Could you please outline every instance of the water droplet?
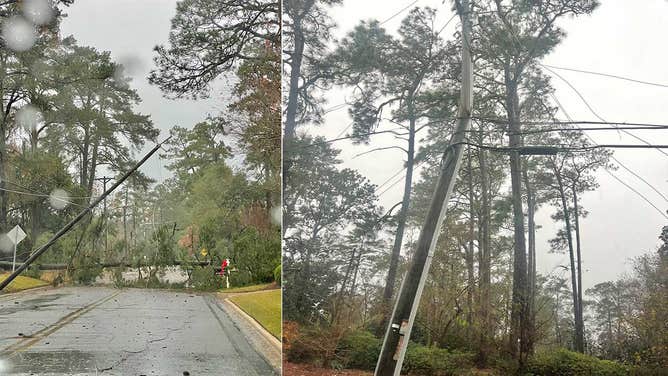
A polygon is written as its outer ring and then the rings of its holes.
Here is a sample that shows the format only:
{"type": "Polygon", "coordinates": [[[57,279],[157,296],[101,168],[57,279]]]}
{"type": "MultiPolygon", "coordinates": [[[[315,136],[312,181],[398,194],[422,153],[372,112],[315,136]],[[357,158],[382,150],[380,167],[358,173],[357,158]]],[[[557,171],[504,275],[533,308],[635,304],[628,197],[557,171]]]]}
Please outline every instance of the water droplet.
{"type": "Polygon", "coordinates": [[[61,189],[56,189],[51,192],[49,199],[50,205],[55,209],[60,210],[65,208],[69,203],[69,194],[65,191],[61,189]]]}
{"type": "Polygon", "coordinates": [[[7,234],[1,234],[0,237],[0,251],[5,252],[12,252],[13,250],[13,243],[7,234]]]}
{"type": "Polygon", "coordinates": [[[271,209],[271,220],[274,225],[280,226],[282,221],[282,210],[280,206],[278,206],[271,209]]]}
{"type": "Polygon", "coordinates": [[[43,120],[42,114],[35,106],[28,104],[19,109],[16,114],[16,121],[18,125],[29,131],[36,129],[38,124],[43,120]]]}
{"type": "Polygon", "coordinates": [[[25,17],[37,25],[45,25],[50,23],[53,19],[55,15],[55,11],[51,4],[50,0],[23,0],[22,6],[22,10],[25,17]]]}
{"type": "Polygon", "coordinates": [[[27,51],[33,46],[37,38],[37,33],[33,24],[20,16],[14,16],[5,21],[2,27],[2,35],[8,48],[15,51],[27,51]]]}

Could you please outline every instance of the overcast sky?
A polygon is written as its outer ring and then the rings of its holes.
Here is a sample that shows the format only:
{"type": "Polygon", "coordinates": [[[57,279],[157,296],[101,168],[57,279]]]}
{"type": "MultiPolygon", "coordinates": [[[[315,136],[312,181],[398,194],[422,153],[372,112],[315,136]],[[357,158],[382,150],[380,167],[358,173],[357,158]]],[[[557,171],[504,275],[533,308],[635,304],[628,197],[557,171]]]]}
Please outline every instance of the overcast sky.
{"type": "MultiPolygon", "coordinates": [[[[668,84],[668,70],[665,63],[668,52],[666,48],[668,2],[661,0],[635,1],[607,0],[592,15],[561,21],[567,35],[565,39],[542,63],[624,76],[646,81],[668,84]]],[[[583,285],[588,288],[599,282],[615,279],[630,270],[629,259],[657,248],[659,231],[668,221],[641,198],[603,171],[598,172],[599,190],[582,195],[582,206],[591,213],[581,223],[584,274],[583,285]]],[[[599,116],[608,121],[667,124],[668,88],[644,85],[609,78],[564,71],[556,71],[579,90],[599,116]]],[[[395,148],[354,158],[356,154],[368,150],[369,146],[355,146],[346,140],[335,144],[342,152],[344,166],[356,169],[376,184],[380,184],[402,169],[405,154],[395,148]]],[[[372,18],[385,20],[412,2],[407,0],[371,1],[346,0],[342,6],[333,8],[331,13],[339,26],[336,36],[343,36],[361,20],[372,18]]],[[[668,158],[654,149],[615,150],[615,157],[668,197],[668,158]]],[[[543,274],[561,274],[558,265],[567,265],[567,255],[548,254],[547,240],[554,236],[556,229],[550,217],[551,209],[542,207],[537,214],[537,223],[542,226],[537,235],[538,270],[543,274]]],[[[567,85],[554,76],[552,83],[556,89],[556,97],[574,120],[598,120],[567,85]]],[[[331,139],[340,134],[351,122],[346,109],[328,113],[324,126],[307,128],[309,132],[331,139]]],[[[626,171],[621,169],[613,173],[646,196],[665,213],[668,202],[626,171]]],[[[598,143],[637,144],[637,140],[621,132],[589,132],[598,143]]],[[[431,6],[439,10],[439,26],[452,16],[448,1],[418,0],[415,6],[431,6]]],[[[387,208],[401,200],[403,184],[399,183],[380,197],[380,202],[387,208]]],[[[668,144],[668,131],[648,131],[633,132],[655,144],[668,144]]],[[[329,107],[345,101],[346,92],[335,89],[328,93],[329,107]]],[[[407,10],[383,25],[391,32],[396,30],[407,10]]],[[[371,140],[376,145],[397,143],[391,136],[379,135],[371,140]]],[[[454,21],[442,34],[450,37],[458,26],[454,21]]],[[[557,117],[566,119],[561,112],[557,117]]]]}
{"type": "MultiPolygon", "coordinates": [[[[217,113],[221,106],[217,96],[208,100],[172,100],[164,98],[158,88],[149,84],[147,80],[148,73],[153,67],[154,45],[166,43],[170,27],[170,20],[175,15],[177,0],[79,0],[64,11],[69,15],[62,22],[61,32],[63,37],[73,35],[81,45],[91,46],[103,51],[110,51],[113,58],[117,61],[126,64],[128,72],[133,79],[131,85],[140,95],[142,102],[137,108],[139,112],[150,115],[156,127],[161,130],[161,140],[167,137],[169,128],[175,125],[189,128],[206,118],[208,113],[217,113]]],[[[162,167],[164,162],[156,155],[145,164],[141,170],[151,177],[161,180],[169,176],[169,172],[162,167]]],[[[219,90],[225,90],[227,85],[221,84],[219,90]]],[[[154,145],[148,144],[146,152],[154,145]]]]}

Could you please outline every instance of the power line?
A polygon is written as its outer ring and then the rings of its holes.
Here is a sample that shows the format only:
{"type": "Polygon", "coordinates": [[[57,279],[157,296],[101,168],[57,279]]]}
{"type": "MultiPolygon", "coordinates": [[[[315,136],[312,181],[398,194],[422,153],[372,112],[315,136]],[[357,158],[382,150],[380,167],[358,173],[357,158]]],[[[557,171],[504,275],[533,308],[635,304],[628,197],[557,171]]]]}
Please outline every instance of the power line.
{"type": "Polygon", "coordinates": [[[605,169],[611,176],[629,189],[631,190],[641,197],[650,205],[658,211],[664,218],[668,219],[668,215],[662,210],[660,209],[655,205],[646,197],[638,191],[623,181],[618,177],[613,174],[612,173],[612,172],[607,169],[605,169]]]}
{"type": "Polygon", "coordinates": [[[326,144],[348,139],[363,137],[378,134],[389,133],[398,134],[397,131],[405,129],[402,128],[392,128],[394,129],[387,130],[377,131],[360,134],[347,136],[343,137],[339,137],[332,139],[315,142],[308,144],[297,148],[304,148],[326,144]]]}
{"type": "MultiPolygon", "coordinates": [[[[661,215],[666,216],[666,214],[655,205],[645,196],[635,189],[623,181],[614,174],[608,169],[604,168],[605,171],[622,184],[644,200],[651,206],[657,210],[661,215]]],[[[662,193],[646,180],[626,166],[613,156],[611,156],[612,159],[629,172],[637,178],[643,182],[667,201],[665,196],[662,193]]],[[[572,119],[568,113],[553,93],[551,95],[555,101],[558,106],[567,118],[572,119]]],[[[596,145],[596,141],[587,134],[583,133],[592,143],[596,145]]]]}
{"type": "MultiPolygon", "coordinates": [[[[645,179],[641,176],[632,170],[620,161],[613,155],[611,158],[614,161],[621,167],[631,174],[644,183],[664,199],[664,201],[668,202],[668,198],[660,191],[645,179]]],[[[552,93],[551,96],[555,101],[555,102],[567,118],[572,119],[568,113],[558,99],[554,93],[552,93]]],[[[590,136],[586,133],[582,133],[595,145],[598,143],[590,136]]],[[[610,174],[612,173],[608,171],[610,174]]]]}
{"type": "Polygon", "coordinates": [[[380,197],[400,182],[406,177],[406,174],[403,174],[399,179],[390,185],[384,190],[376,195],[378,196],[376,197],[380,197]]]}
{"type": "Polygon", "coordinates": [[[407,168],[405,165],[403,168],[398,171],[390,177],[383,182],[383,183],[378,186],[377,185],[376,191],[386,185],[386,184],[397,176],[407,168]]]}
{"type": "Polygon", "coordinates": [[[668,88],[668,85],[652,82],[639,80],[622,76],[610,74],[579,69],[562,67],[554,66],[546,64],[541,64],[542,66],[547,67],[554,69],[570,71],[588,74],[601,76],[613,78],[628,81],[642,84],[654,86],[668,88]]]}
{"type": "Polygon", "coordinates": [[[441,28],[438,32],[437,35],[439,35],[450,23],[450,22],[456,18],[458,14],[455,11],[452,16],[441,28]]]}
{"type": "MultiPolygon", "coordinates": [[[[50,195],[43,194],[39,193],[35,193],[20,191],[13,190],[5,188],[0,188],[1,191],[11,192],[11,193],[40,197],[47,197],[51,198],[52,196],[50,195]]],[[[67,200],[61,197],[55,196],[53,196],[56,199],[67,203],[81,207],[86,207],[83,205],[81,205],[67,200]]]]}
{"type": "Polygon", "coordinates": [[[388,22],[418,2],[420,0],[416,0],[414,1],[403,8],[388,18],[381,22],[380,23],[379,25],[382,25],[388,22]]]}
{"type": "MultiPolygon", "coordinates": [[[[556,76],[568,85],[571,89],[575,91],[576,93],[591,112],[595,116],[603,122],[607,121],[597,114],[583,96],[570,82],[560,75],[541,63],[536,63],[542,67],[556,76]]],[[[643,139],[625,130],[621,131],[631,136],[648,145],[650,145],[650,143],[643,139]]],[[[522,44],[511,28],[509,31],[509,33],[514,40],[518,43],[518,46],[522,46],[522,44]]],[[[664,152],[663,150],[657,149],[658,151],[668,157],[668,153],[664,152]]]]}
{"type": "Polygon", "coordinates": [[[341,131],[336,137],[337,138],[341,137],[354,123],[355,122],[350,122],[346,128],[341,131]]]}
{"type": "MultiPolygon", "coordinates": [[[[549,68],[548,68],[540,64],[544,68],[556,76],[568,85],[579,97],[587,107],[593,115],[603,122],[607,121],[596,113],[588,102],[583,96],[570,82],[560,75],[549,68]]],[[[650,143],[642,138],[633,134],[630,132],[625,130],[621,130],[621,131],[634,138],[650,146],[650,143]]],[[[661,153],[668,157],[668,153],[662,150],[656,149],[661,153]]]]}
{"type": "MultiPolygon", "coordinates": [[[[4,179],[3,180],[3,181],[27,190],[31,192],[40,194],[46,197],[50,197],[50,195],[41,192],[15,182],[4,179]]],[[[69,198],[73,198],[88,199],[98,197],[96,196],[69,196],[69,198]]]]}

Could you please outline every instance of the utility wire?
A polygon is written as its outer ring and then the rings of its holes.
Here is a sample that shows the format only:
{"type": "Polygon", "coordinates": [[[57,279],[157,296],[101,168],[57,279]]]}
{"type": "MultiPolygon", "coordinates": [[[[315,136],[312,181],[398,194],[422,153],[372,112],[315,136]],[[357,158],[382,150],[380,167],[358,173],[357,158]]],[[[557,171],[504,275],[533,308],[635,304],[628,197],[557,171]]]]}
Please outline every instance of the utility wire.
{"type": "Polygon", "coordinates": [[[542,64],[543,67],[548,67],[554,69],[570,71],[588,74],[601,76],[613,78],[628,81],[642,84],[654,86],[668,88],[668,85],[652,82],[639,80],[631,78],[610,74],[572,68],[560,67],[546,64],[542,64]]]}
{"type": "MultiPolygon", "coordinates": [[[[596,113],[588,102],[583,96],[570,82],[560,75],[549,68],[540,64],[545,69],[553,74],[560,79],[570,87],[579,97],[587,107],[593,115],[603,122],[607,121],[596,113]]],[[[625,130],[621,130],[621,131],[634,138],[648,145],[652,145],[648,141],[625,130]]],[[[662,150],[656,149],[661,153],[668,157],[668,153],[662,150]]]]}
{"type": "Polygon", "coordinates": [[[388,22],[418,2],[420,0],[416,0],[414,1],[403,8],[388,18],[381,22],[380,23],[379,25],[382,25],[388,22]]]}
{"type": "MultiPolygon", "coordinates": [[[[606,172],[623,185],[640,197],[659,212],[662,215],[668,219],[665,213],[661,210],[644,195],[632,187],[628,184],[624,182],[607,168],[603,168],[606,172]]],[[[612,159],[629,172],[647,185],[661,196],[665,200],[667,199],[662,193],[646,180],[623,164],[616,158],[613,156],[611,156],[612,159]]],[[[568,113],[562,105],[558,100],[554,94],[551,94],[552,97],[565,116],[570,119],[570,115],[568,113]]],[[[583,133],[595,146],[597,143],[587,133],[583,133]]]]}
{"type": "Polygon", "coordinates": [[[346,128],[341,131],[335,138],[338,138],[342,136],[354,123],[354,121],[352,122],[350,122],[346,128]]]}
{"type": "MultiPolygon", "coordinates": [[[[576,92],[576,93],[591,112],[595,116],[601,121],[605,122],[606,120],[604,119],[595,112],[588,102],[583,96],[570,82],[560,75],[548,67],[540,63],[537,64],[553,74],[564,82],[576,92]]],[[[621,131],[625,133],[650,146],[650,143],[643,139],[625,130],[621,131]]],[[[514,33],[512,29],[508,32],[519,46],[522,46],[522,44],[514,33]]],[[[668,153],[667,153],[662,150],[656,149],[661,153],[668,157],[668,153]]]]}
{"type": "Polygon", "coordinates": [[[453,20],[459,15],[455,12],[452,16],[441,28],[437,33],[436,35],[440,35],[440,34],[451,22],[453,20]]]}
{"type": "MultiPolygon", "coordinates": [[[[39,193],[35,193],[20,191],[13,190],[5,188],[0,188],[1,191],[11,192],[11,193],[40,197],[53,197],[49,195],[39,193]]],[[[56,200],[62,201],[67,203],[70,204],[81,207],[86,207],[83,205],[81,205],[68,200],[61,197],[55,196],[53,196],[56,200]]]]}

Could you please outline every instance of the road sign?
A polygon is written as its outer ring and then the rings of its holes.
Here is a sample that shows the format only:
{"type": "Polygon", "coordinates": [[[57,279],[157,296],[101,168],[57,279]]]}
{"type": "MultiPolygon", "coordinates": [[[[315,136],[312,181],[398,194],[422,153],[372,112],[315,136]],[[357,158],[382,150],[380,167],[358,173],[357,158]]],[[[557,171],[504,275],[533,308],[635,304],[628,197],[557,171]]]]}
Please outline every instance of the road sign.
{"type": "Polygon", "coordinates": [[[25,239],[26,234],[20,226],[16,225],[14,228],[7,233],[7,236],[14,245],[14,250],[12,268],[12,272],[16,271],[15,270],[16,264],[16,252],[18,243],[25,239]]]}
{"type": "Polygon", "coordinates": [[[16,245],[22,241],[26,236],[26,234],[23,230],[19,225],[16,225],[13,229],[8,232],[7,235],[14,245],[16,245]]]}

